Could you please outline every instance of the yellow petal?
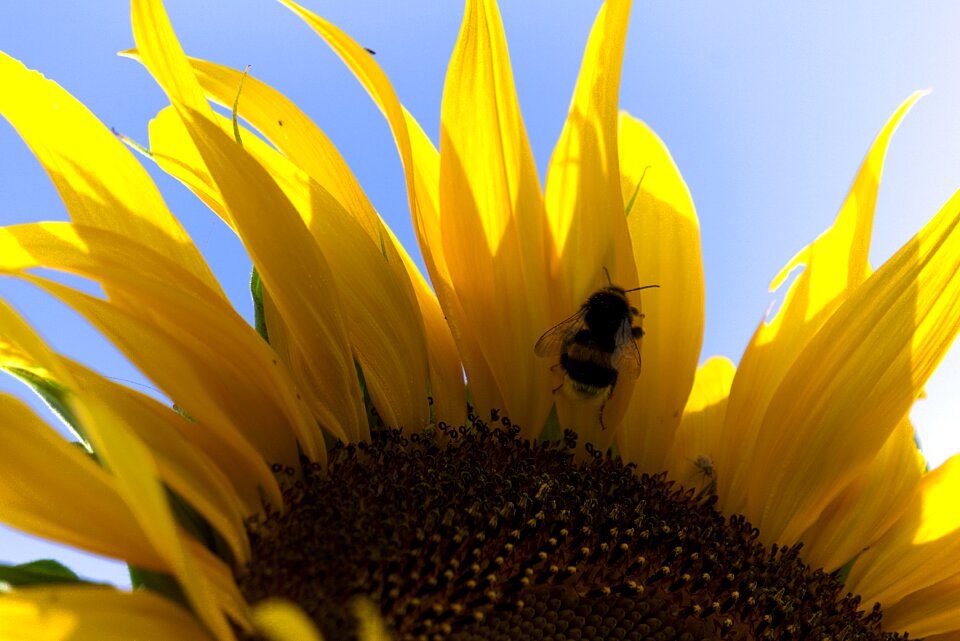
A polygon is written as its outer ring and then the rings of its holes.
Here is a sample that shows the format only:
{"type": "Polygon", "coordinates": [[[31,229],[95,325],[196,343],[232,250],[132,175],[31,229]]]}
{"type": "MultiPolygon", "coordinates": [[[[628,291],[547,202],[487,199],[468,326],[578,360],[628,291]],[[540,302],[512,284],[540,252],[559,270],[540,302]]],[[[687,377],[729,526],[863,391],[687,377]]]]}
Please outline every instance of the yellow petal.
{"type": "Polygon", "coordinates": [[[127,593],[109,588],[92,586],[23,588],[0,596],[0,638],[13,641],[149,641],[211,641],[211,637],[191,613],[166,598],[149,591],[127,593]]]}
{"type": "MultiPolygon", "coordinates": [[[[806,265],[787,293],[781,309],[771,321],[760,324],[742,357],[732,391],[727,421],[733,424],[742,438],[726,443],[725,459],[739,456],[749,460],[753,455],[753,446],[769,402],[790,366],[830,315],[864,280],[870,272],[867,260],[875,202],[884,160],[891,136],[902,119],[922,94],[915,93],[898,108],[876,138],[858,173],[848,196],[832,227],[792,259],[770,286],[777,287],[792,269],[801,264],[806,265]]],[[[747,466],[740,466],[734,475],[720,480],[720,504],[727,513],[744,511],[751,481],[747,466]]]]}
{"type": "MultiPolygon", "coordinates": [[[[880,601],[886,608],[895,605],[909,595],[930,589],[942,581],[958,581],[957,560],[960,556],[960,514],[955,507],[960,485],[960,456],[954,456],[942,465],[924,476],[910,506],[884,536],[861,555],[852,569],[846,584],[849,589],[862,595],[865,603],[880,601]]],[[[952,592],[955,600],[955,588],[952,592]]]]}
{"type": "Polygon", "coordinates": [[[213,118],[213,110],[207,102],[186,58],[173,30],[161,0],[132,0],[131,14],[134,37],[144,64],[173,102],[177,103],[195,111],[208,118],[213,118]]]}
{"type": "Polygon", "coordinates": [[[206,545],[195,538],[185,538],[186,547],[198,571],[204,578],[205,587],[209,592],[212,598],[218,605],[231,619],[231,623],[239,627],[248,635],[253,632],[253,625],[250,608],[241,592],[234,575],[234,570],[222,559],[209,549],[206,545]]]}
{"type": "Polygon", "coordinates": [[[419,215],[418,199],[413,170],[413,160],[404,111],[388,79],[373,57],[366,50],[329,22],[301,7],[291,0],[279,1],[300,17],[321,36],[350,69],[368,92],[385,115],[393,133],[404,168],[411,211],[416,222],[419,215]]]}
{"type": "Polygon", "coordinates": [[[577,305],[600,286],[606,285],[603,268],[607,268],[614,283],[627,288],[638,286],[637,274],[631,250],[621,192],[617,137],[618,127],[618,98],[623,52],[631,6],[630,0],[608,0],[601,9],[592,27],[567,120],[550,162],[545,189],[546,208],[560,260],[559,275],[564,290],[563,302],[569,307],[577,305]]]}
{"type": "MultiPolygon", "coordinates": [[[[118,139],[99,122],[85,107],[56,84],[27,69],[20,63],[0,52],[0,81],[6,88],[0,96],[0,111],[22,135],[55,184],[72,219],[76,222],[113,231],[169,257],[171,261],[190,273],[204,285],[204,289],[225,300],[225,295],[200,254],[179,223],[167,209],[158,191],[145,171],[118,139]]],[[[160,273],[159,278],[174,276],[160,273]]]]}
{"type": "Polygon", "coordinates": [[[719,444],[724,435],[722,431],[729,390],[735,374],[735,367],[730,360],[722,357],[711,357],[697,371],[687,404],[673,440],[671,456],[665,469],[670,470],[672,478],[676,479],[685,487],[695,487],[701,491],[715,485],[717,474],[738,465],[740,461],[723,461],[718,458],[719,444]]]}
{"type": "MultiPolygon", "coordinates": [[[[503,397],[478,334],[473,327],[474,323],[483,321],[470,319],[465,312],[452,282],[446,260],[441,236],[439,206],[439,154],[416,120],[404,110],[413,164],[411,171],[418,196],[419,209],[414,221],[421,250],[446,323],[462,361],[470,373],[469,383],[471,391],[478,398],[485,398],[494,407],[504,407],[503,397]]],[[[463,407],[450,404],[451,416],[462,417],[448,422],[452,425],[459,425],[464,415],[463,407]]],[[[454,379],[445,381],[444,385],[459,385],[462,378],[462,373],[454,379]]],[[[425,323],[437,323],[436,317],[431,321],[425,316],[425,323]]]]}
{"type": "Polygon", "coordinates": [[[316,628],[310,618],[296,605],[288,601],[276,598],[271,598],[258,603],[253,609],[253,620],[257,631],[269,641],[323,641],[323,637],[316,628]]]}
{"type": "Polygon", "coordinates": [[[0,429],[2,429],[6,460],[0,473],[0,521],[30,534],[129,562],[138,566],[163,571],[167,565],[151,545],[115,486],[117,482],[78,447],[67,442],[33,413],[27,406],[12,396],[0,393],[0,429]]]}
{"type": "MultiPolygon", "coordinates": [[[[442,104],[439,191],[441,237],[448,269],[459,300],[498,383],[504,406],[496,408],[526,429],[525,436],[537,436],[552,405],[547,367],[533,355],[533,345],[550,324],[548,271],[553,249],[546,241],[548,235],[536,170],[517,102],[508,55],[496,2],[468,1],[460,35],[448,69],[442,104]]],[[[479,397],[476,389],[470,395],[481,417],[493,408],[491,399],[479,397]]],[[[471,360],[464,358],[468,379],[472,378],[471,360]]]]}
{"type": "Polygon", "coordinates": [[[443,422],[455,426],[466,423],[466,393],[463,378],[463,371],[458,350],[449,326],[445,320],[439,301],[413,261],[390,230],[386,228],[399,251],[414,286],[423,321],[425,334],[429,339],[427,345],[430,379],[430,393],[433,400],[433,418],[436,423],[443,422]]]}
{"type": "Polygon", "coordinates": [[[105,285],[113,295],[111,302],[132,311],[141,311],[149,299],[131,302],[129,292],[123,292],[118,282],[111,282],[113,273],[120,271],[139,280],[167,284],[181,291],[181,295],[199,299],[215,309],[235,315],[229,302],[168,256],[157,252],[133,239],[109,230],[78,223],[42,222],[0,227],[0,270],[12,273],[38,267],[62,270],[96,280],[105,285]]]}
{"type": "Polygon", "coordinates": [[[916,446],[913,426],[908,419],[903,419],[865,471],[857,477],[826,507],[821,515],[800,538],[804,544],[802,552],[805,562],[814,567],[821,567],[831,572],[841,567],[875,542],[908,507],[913,499],[925,467],[923,458],[916,446]]]}
{"type": "Polygon", "coordinates": [[[225,208],[222,197],[190,135],[173,106],[163,108],[150,122],[148,128],[150,147],[150,158],[167,173],[181,181],[236,233],[236,225],[230,214],[225,208]]]}
{"type": "MultiPolygon", "coordinates": [[[[369,236],[379,242],[382,222],[344,160],[325,134],[301,111],[281,93],[250,75],[200,59],[190,58],[189,62],[202,89],[211,100],[223,106],[232,106],[242,81],[243,86],[237,112],[298,167],[305,171],[315,180],[361,224],[369,236]]],[[[245,143],[249,137],[243,136],[245,143]]]]}
{"type": "MultiPolygon", "coordinates": [[[[960,572],[947,579],[911,594],[891,607],[885,607],[883,611],[883,624],[885,630],[909,631],[911,637],[929,640],[939,638],[933,635],[953,633],[954,637],[960,636],[960,603],[957,596],[960,591],[960,572]]],[[[955,566],[956,562],[955,557],[949,561],[955,566]]]]}
{"type": "MultiPolygon", "coordinates": [[[[629,204],[627,222],[640,284],[657,284],[660,288],[629,294],[631,300],[643,313],[642,365],[640,377],[634,389],[632,401],[618,437],[622,455],[643,469],[663,469],[693,383],[702,342],[705,308],[704,278],[698,218],[689,191],[665,145],[645,124],[625,113],[621,113],[619,137],[621,184],[624,202],[629,204]]],[[[728,373],[726,366],[715,366],[728,373]]]]}
{"type": "Polygon", "coordinates": [[[958,192],[921,231],[845,300],[795,360],[768,406],[749,470],[751,481],[747,515],[769,541],[795,541],[842,488],[871,461],[908,410],[960,330],[960,272],[955,268],[960,257],[960,196],[958,192]]]}

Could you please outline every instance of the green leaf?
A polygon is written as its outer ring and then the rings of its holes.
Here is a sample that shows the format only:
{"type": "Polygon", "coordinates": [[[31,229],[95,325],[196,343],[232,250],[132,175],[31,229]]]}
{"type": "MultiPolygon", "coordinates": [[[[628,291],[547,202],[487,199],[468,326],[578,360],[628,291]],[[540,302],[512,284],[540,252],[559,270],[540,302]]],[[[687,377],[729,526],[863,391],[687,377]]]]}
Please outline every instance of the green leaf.
{"type": "Polygon", "coordinates": [[[59,562],[51,559],[41,559],[17,565],[0,565],[0,582],[17,587],[22,587],[36,585],[94,583],[84,581],[73,571],[59,562]]]}
{"type": "Polygon", "coordinates": [[[265,318],[263,300],[263,290],[262,281],[255,266],[252,271],[250,285],[251,293],[254,306],[255,320],[255,326],[257,331],[265,341],[269,342],[269,338],[265,318]]]}

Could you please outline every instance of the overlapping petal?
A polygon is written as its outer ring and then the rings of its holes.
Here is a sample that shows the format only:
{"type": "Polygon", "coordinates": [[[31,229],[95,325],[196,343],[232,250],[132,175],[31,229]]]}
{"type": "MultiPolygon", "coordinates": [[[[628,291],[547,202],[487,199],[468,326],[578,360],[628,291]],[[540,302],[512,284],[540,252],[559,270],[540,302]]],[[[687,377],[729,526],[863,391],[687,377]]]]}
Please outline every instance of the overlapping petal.
{"type": "Polygon", "coordinates": [[[173,638],[182,641],[209,641],[213,638],[189,611],[165,598],[148,591],[127,593],[104,587],[82,586],[59,587],[38,587],[20,590],[0,596],[0,638],[21,641],[126,641],[133,639],[140,641],[168,641],[173,638]]]}
{"type": "Polygon", "coordinates": [[[960,330],[960,273],[955,264],[960,251],[960,197],[959,193],[906,245],[846,299],[798,355],[771,400],[757,438],[756,455],[749,471],[748,515],[769,540],[795,540],[847,483],[867,466],[908,411],[960,330]]]}
{"type": "Polygon", "coordinates": [[[17,399],[3,394],[0,398],[0,419],[6,451],[11,459],[2,466],[0,490],[0,516],[4,523],[36,536],[58,541],[95,553],[123,559],[142,567],[164,569],[166,564],[152,547],[116,487],[116,481],[77,447],[68,443],[17,399]]]}
{"type": "MultiPolygon", "coordinates": [[[[423,279],[376,213],[342,158],[324,134],[298,109],[279,93],[255,79],[245,79],[238,111],[300,169],[304,170],[367,234],[388,272],[368,260],[360,270],[336,260],[346,247],[363,247],[357,239],[318,228],[318,224],[343,214],[328,208],[316,213],[317,205],[310,208],[298,207],[324,254],[330,258],[337,275],[349,280],[351,276],[361,277],[359,282],[348,283],[345,288],[352,293],[372,290],[375,296],[361,303],[362,310],[351,310],[352,297],[344,298],[349,329],[360,328],[389,338],[388,346],[358,343],[357,337],[351,337],[354,346],[361,354],[366,370],[373,366],[387,370],[385,378],[415,380],[415,373],[409,367],[417,362],[407,354],[392,360],[390,345],[405,347],[408,352],[428,353],[437,371],[449,371],[458,366],[459,360],[450,340],[443,340],[445,331],[425,344],[423,322],[439,330],[443,325],[439,307],[435,305],[420,306],[410,280],[423,279]],[[369,314],[372,302],[391,310],[391,314],[369,314]],[[401,365],[407,369],[401,377],[396,370],[401,365]],[[365,312],[362,323],[354,311],[365,312]],[[421,322],[423,312],[434,314],[421,322]]],[[[192,142],[177,135],[176,125],[162,114],[151,126],[151,146],[159,162],[178,175],[188,170],[187,180],[198,193],[203,193],[202,174],[183,161],[183,150],[189,155],[192,142]]],[[[207,96],[221,104],[230,104],[243,77],[240,72],[207,62],[191,59],[191,64],[207,96]]],[[[254,136],[243,136],[246,144],[277,179],[277,161],[265,162],[265,152],[254,136]]],[[[412,424],[410,412],[406,410],[394,424],[412,424]]],[[[434,376],[431,380],[431,388],[443,387],[445,382],[434,376]]],[[[389,416],[392,405],[380,403],[389,416]]]]}
{"type": "Polygon", "coordinates": [[[842,567],[868,548],[899,518],[915,499],[915,494],[925,468],[923,457],[916,447],[914,427],[908,419],[903,419],[865,470],[840,492],[823,511],[818,518],[800,537],[804,544],[804,557],[810,565],[832,571],[842,567]]]}
{"type": "Polygon", "coordinates": [[[956,626],[945,626],[944,616],[955,623],[957,610],[956,589],[960,576],[956,563],[960,550],[960,515],[956,509],[956,489],[960,483],[960,456],[955,456],[923,477],[916,491],[914,501],[877,543],[861,554],[851,571],[847,584],[850,589],[862,594],[867,602],[879,601],[894,611],[892,615],[900,626],[910,625],[911,634],[917,629],[923,629],[925,634],[952,631],[956,626]],[[937,597],[941,609],[929,610],[921,603],[937,597]],[[932,629],[923,621],[928,619],[938,627],[932,629]]]}
{"type": "MultiPolygon", "coordinates": [[[[734,382],[726,421],[729,438],[724,439],[724,459],[731,460],[737,455],[748,460],[754,457],[754,446],[771,398],[797,357],[835,309],[865,280],[870,270],[867,260],[875,204],[884,160],[891,136],[902,119],[922,94],[916,93],[906,100],[890,118],[874,142],[832,227],[792,259],[771,285],[772,289],[781,284],[791,270],[801,264],[805,266],[785,296],[782,307],[772,320],[760,323],[738,366],[738,374],[734,382]]],[[[747,507],[747,496],[753,483],[748,466],[739,466],[720,476],[720,503],[728,513],[743,512],[747,507]]],[[[891,430],[900,417],[895,417],[891,430]]]]}
{"type": "Polygon", "coordinates": [[[307,400],[317,415],[333,413],[338,423],[326,427],[334,433],[342,433],[352,440],[365,438],[367,430],[359,383],[354,373],[353,357],[331,267],[317,247],[297,211],[262,166],[232,140],[216,122],[159,2],[138,0],[133,3],[134,32],[143,62],[168,93],[195,145],[243,242],[284,319],[295,348],[303,354],[299,362],[307,400]]]}
{"type": "Polygon", "coordinates": [[[644,469],[663,469],[667,465],[672,443],[691,390],[703,340],[705,296],[699,224],[690,193],[665,145],[646,124],[622,112],[619,121],[620,179],[623,202],[627,204],[627,225],[640,285],[655,284],[660,288],[630,294],[632,301],[643,312],[642,367],[627,414],[617,437],[623,456],[644,469]]]}
{"type": "Polygon", "coordinates": [[[469,316],[465,311],[449,272],[441,235],[439,187],[439,154],[412,116],[403,108],[387,78],[374,59],[358,44],[329,22],[288,0],[280,0],[317,32],[342,59],[368,92],[384,114],[391,128],[404,168],[411,213],[430,278],[468,375],[472,398],[486,399],[490,407],[504,408],[504,402],[500,387],[474,325],[484,321],[469,316]]]}
{"type": "MultiPolygon", "coordinates": [[[[919,94],[904,103],[878,136],[833,227],[789,262],[772,286],[803,265],[778,315],[758,328],[738,370],[725,359],[712,359],[696,370],[703,333],[704,289],[698,221],[689,192],[663,143],[641,122],[616,110],[630,1],[607,0],[592,29],[567,122],[553,156],[542,196],[518,104],[495,0],[469,0],[444,92],[440,154],[401,103],[374,58],[339,30],[288,0],[281,0],[327,39],[384,111],[400,151],[413,219],[436,295],[375,211],[329,139],[280,93],[249,78],[237,111],[275,146],[215,115],[207,100],[231,105],[243,76],[239,72],[184,57],[159,0],[133,0],[138,54],[173,102],[151,125],[152,158],[206,201],[239,234],[261,276],[269,346],[235,315],[202,259],[135,162],[90,114],[57,87],[6,58],[0,59],[0,75],[30,98],[0,98],[0,106],[35,151],[63,195],[75,224],[26,225],[0,230],[0,270],[38,284],[85,315],[195,421],[53,353],[7,307],[0,307],[0,366],[24,369],[64,387],[103,464],[101,468],[65,443],[20,403],[0,396],[0,421],[27,451],[13,472],[75,498],[77,504],[59,513],[61,497],[12,494],[2,518],[24,529],[168,573],[180,583],[205,632],[176,606],[110,594],[94,613],[129,604],[118,630],[161,613],[170,618],[156,630],[189,638],[233,638],[228,622],[276,639],[317,637],[314,628],[293,608],[271,602],[249,613],[228,564],[179,528],[166,499],[169,490],[187,502],[223,539],[230,559],[243,563],[250,553],[240,519],[281,498],[268,464],[294,465],[301,453],[322,463],[324,450],[313,422],[349,442],[369,437],[360,381],[385,422],[397,428],[463,420],[463,365],[480,418],[495,407],[537,437],[555,399],[560,423],[602,449],[616,436],[620,454],[646,471],[668,470],[680,482],[714,494],[728,513],[744,511],[768,542],[805,544],[806,561],[833,570],[855,559],[847,587],[884,603],[886,627],[944,639],[955,633],[960,527],[953,509],[958,463],[924,475],[906,413],[960,329],[960,193],[894,257],[872,275],[866,258],[883,157],[893,131],[919,94]],[[600,423],[595,408],[557,393],[547,364],[531,353],[538,336],[608,281],[621,286],[660,285],[644,295],[643,363],[637,384],[623,377],[600,423]],[[105,301],[28,272],[42,265],[97,279],[109,296],[105,301]],[[102,524],[78,524],[90,487],[96,489],[102,524]]],[[[102,620],[79,611],[84,599],[70,591],[35,592],[33,610],[17,595],[0,601],[0,637],[5,613],[38,633],[28,638],[86,637],[102,620]]],[[[375,639],[384,632],[374,625],[360,635],[375,639]]],[[[22,491],[14,479],[0,491],[22,491]]]]}
{"type": "Polygon", "coordinates": [[[176,524],[152,454],[125,424],[122,417],[100,397],[76,393],[79,387],[59,358],[25,322],[14,314],[6,305],[1,305],[0,322],[5,330],[4,344],[10,346],[7,351],[19,354],[50,374],[50,378],[67,390],[70,407],[100,462],[115,478],[114,488],[157,558],[162,561],[162,569],[176,578],[182,588],[186,598],[217,639],[224,641],[231,638],[232,634],[205,576],[194,571],[194,559],[187,549],[186,537],[176,524]]]}
{"type": "Polygon", "coordinates": [[[189,274],[148,248],[106,230],[63,223],[41,223],[0,229],[0,270],[22,275],[23,270],[42,265],[96,279],[115,293],[110,302],[93,299],[62,286],[38,280],[76,304],[79,313],[91,313],[91,322],[112,323],[112,333],[122,334],[116,323],[139,326],[165,347],[157,351],[133,344],[125,351],[135,364],[180,406],[196,417],[209,417],[217,437],[209,436],[220,448],[231,442],[227,450],[249,450],[242,458],[251,465],[239,464],[232,477],[237,488],[247,486],[249,513],[259,510],[258,483],[267,488],[274,482],[251,444],[286,464],[296,460],[294,435],[304,451],[321,458],[324,450],[304,404],[296,399],[288,376],[276,361],[276,357],[244,320],[218,299],[191,293],[189,274]],[[173,373],[167,368],[178,353],[198,375],[192,380],[173,373]],[[202,364],[190,356],[198,345],[210,353],[202,364]],[[270,425],[291,426],[286,435],[270,425]],[[172,282],[164,280],[162,274],[180,277],[172,282]],[[225,409],[231,420],[222,416],[225,409]]]}
{"type": "MultiPolygon", "coordinates": [[[[553,250],[549,241],[539,181],[519,109],[499,13],[494,2],[468,1],[458,40],[448,70],[441,113],[439,195],[441,240],[454,288],[479,342],[486,347],[487,360],[499,385],[504,407],[497,407],[535,436],[540,430],[550,410],[551,400],[547,370],[533,355],[533,344],[549,325],[548,266],[553,250]]],[[[482,416],[495,405],[473,393],[473,399],[482,416]]],[[[471,378],[471,363],[466,362],[467,376],[471,378]]]]}
{"type": "Polygon", "coordinates": [[[545,201],[559,262],[557,269],[567,307],[578,304],[592,292],[606,284],[603,268],[607,269],[613,282],[628,289],[640,284],[631,249],[624,206],[621,190],[618,151],[618,104],[621,68],[631,4],[630,0],[610,0],[602,6],[591,30],[566,123],[552,155],[545,184],[545,201]]]}
{"type": "Polygon", "coordinates": [[[719,444],[722,437],[721,428],[724,418],[731,384],[735,374],[735,365],[726,358],[712,357],[697,369],[693,385],[680,423],[675,432],[669,459],[665,467],[677,481],[685,487],[694,487],[701,491],[715,489],[715,469],[728,462],[718,460],[719,444]]]}
{"type": "MultiPolygon", "coordinates": [[[[631,6],[630,0],[612,0],[602,6],[592,26],[567,119],[551,158],[545,183],[545,204],[556,255],[551,266],[554,323],[569,315],[593,292],[612,283],[628,289],[638,286],[638,277],[628,232],[621,190],[618,151],[618,104],[621,67],[631,6]]],[[[557,412],[561,428],[575,428],[582,439],[604,449],[610,445],[629,402],[634,382],[632,375],[619,378],[611,398],[598,407],[596,403],[584,403],[565,394],[557,395],[557,412]]]]}
{"type": "MultiPolygon", "coordinates": [[[[105,128],[83,105],[57,85],[0,52],[0,80],[5,88],[0,97],[0,112],[23,137],[54,182],[73,220],[79,223],[112,231],[171,258],[172,262],[191,274],[203,285],[205,295],[209,292],[225,300],[225,296],[202,257],[177,220],[172,216],[146,172],[110,131],[105,128]]],[[[174,278],[176,274],[158,273],[158,277],[174,278]]]]}

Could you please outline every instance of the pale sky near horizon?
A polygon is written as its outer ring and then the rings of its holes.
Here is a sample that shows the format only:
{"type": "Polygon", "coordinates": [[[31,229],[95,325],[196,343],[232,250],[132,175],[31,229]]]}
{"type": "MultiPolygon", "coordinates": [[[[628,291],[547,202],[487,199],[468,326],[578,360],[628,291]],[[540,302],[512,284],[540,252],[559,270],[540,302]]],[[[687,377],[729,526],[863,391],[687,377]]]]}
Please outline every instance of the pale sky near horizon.
{"type": "MultiPolygon", "coordinates": [[[[916,89],[933,89],[911,112],[893,138],[880,192],[871,260],[876,267],[918,231],[960,185],[960,47],[954,31],[960,22],[960,4],[948,1],[917,3],[872,2],[800,3],[788,8],[760,2],[634,2],[621,87],[621,106],[653,127],[669,147],[690,189],[700,217],[707,289],[707,313],[703,357],[723,353],[735,362],[774,298],[766,288],[783,264],[830,225],[873,138],[900,103],[916,89]]],[[[289,11],[269,0],[167,0],[171,19],[188,53],[239,68],[251,65],[250,73],[280,89],[314,119],[340,149],[375,205],[409,250],[417,254],[397,153],[380,113],[325,45],[289,11]]],[[[36,0],[7,6],[0,27],[0,49],[62,84],[108,125],[144,143],[148,121],[165,103],[161,92],[138,63],[116,57],[116,52],[133,46],[128,3],[112,0],[65,3],[60,0],[36,0]]],[[[458,32],[462,3],[414,0],[408,2],[305,0],[304,5],[334,22],[376,53],[402,100],[436,143],[445,67],[458,32]]],[[[518,0],[501,4],[519,98],[541,178],[564,119],[597,0],[518,0]]],[[[90,329],[31,288],[0,277],[0,296],[15,305],[57,349],[95,366],[106,375],[143,383],[143,379],[90,329]]],[[[242,314],[252,317],[246,288],[250,265],[239,243],[186,189],[150,167],[171,209],[180,217],[242,314]]],[[[7,123],[0,119],[0,224],[65,218],[64,209],[45,174],[7,123]]],[[[954,349],[912,413],[924,452],[933,467],[960,450],[960,350],[954,349]]],[[[55,554],[86,576],[122,581],[123,567],[57,551],[0,528],[0,564],[55,554]]],[[[0,388],[27,397],[20,387],[3,377],[0,388]]]]}

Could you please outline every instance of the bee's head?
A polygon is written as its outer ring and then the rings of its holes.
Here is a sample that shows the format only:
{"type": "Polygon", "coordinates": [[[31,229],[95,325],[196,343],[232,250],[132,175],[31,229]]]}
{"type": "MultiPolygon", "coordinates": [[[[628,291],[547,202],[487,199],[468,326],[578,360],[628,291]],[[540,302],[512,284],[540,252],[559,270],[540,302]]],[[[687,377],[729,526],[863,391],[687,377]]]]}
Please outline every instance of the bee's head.
{"type": "Polygon", "coordinates": [[[630,315],[632,308],[627,299],[625,291],[621,288],[614,286],[601,289],[590,296],[585,305],[586,311],[585,320],[590,329],[601,332],[607,331],[614,332],[630,315]]]}

